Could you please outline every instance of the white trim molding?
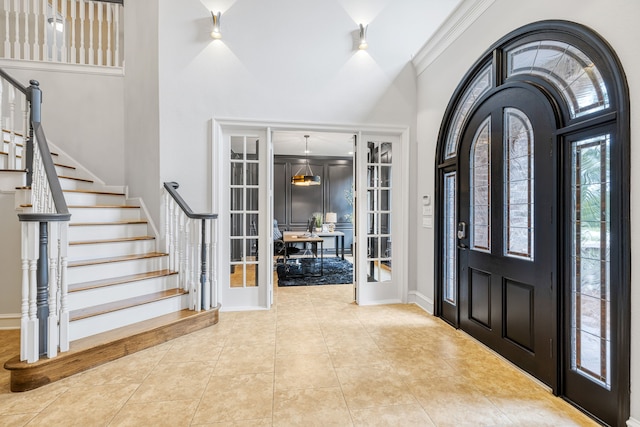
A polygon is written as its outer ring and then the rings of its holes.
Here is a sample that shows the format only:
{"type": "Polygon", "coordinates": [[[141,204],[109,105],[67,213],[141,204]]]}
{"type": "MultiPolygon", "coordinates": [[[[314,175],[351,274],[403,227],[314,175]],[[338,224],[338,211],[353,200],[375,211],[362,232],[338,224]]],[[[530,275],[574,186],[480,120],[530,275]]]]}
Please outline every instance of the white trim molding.
{"type": "Polygon", "coordinates": [[[487,10],[496,0],[463,0],[453,11],[443,23],[422,47],[414,57],[412,61],[416,70],[416,74],[419,75],[436,59],[487,10]]]}
{"type": "Polygon", "coordinates": [[[408,295],[408,302],[418,305],[421,308],[426,312],[430,314],[434,314],[434,304],[433,299],[427,297],[423,294],[417,291],[410,291],[408,295]]]}
{"type": "Polygon", "coordinates": [[[5,330],[20,329],[20,324],[21,314],[19,313],[14,314],[10,313],[8,314],[0,314],[0,330],[5,330]]]}
{"type": "Polygon", "coordinates": [[[58,72],[84,74],[102,75],[109,76],[124,76],[124,67],[111,67],[92,65],[87,65],[47,62],[26,60],[6,59],[0,59],[0,68],[7,69],[32,70],[51,72],[58,72]]]}
{"type": "Polygon", "coordinates": [[[632,417],[629,418],[626,423],[628,427],[640,427],[640,421],[632,417]]]}

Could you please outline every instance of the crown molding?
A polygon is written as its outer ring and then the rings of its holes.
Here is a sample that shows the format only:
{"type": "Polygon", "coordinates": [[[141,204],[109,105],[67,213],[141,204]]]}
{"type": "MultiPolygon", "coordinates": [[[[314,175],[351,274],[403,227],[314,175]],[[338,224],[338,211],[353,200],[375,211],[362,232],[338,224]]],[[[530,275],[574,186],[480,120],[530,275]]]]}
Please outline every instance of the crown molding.
{"type": "Polygon", "coordinates": [[[412,61],[416,70],[416,74],[419,75],[434,61],[462,34],[496,1],[494,0],[463,0],[453,11],[443,23],[422,47],[414,57],[412,61]]]}

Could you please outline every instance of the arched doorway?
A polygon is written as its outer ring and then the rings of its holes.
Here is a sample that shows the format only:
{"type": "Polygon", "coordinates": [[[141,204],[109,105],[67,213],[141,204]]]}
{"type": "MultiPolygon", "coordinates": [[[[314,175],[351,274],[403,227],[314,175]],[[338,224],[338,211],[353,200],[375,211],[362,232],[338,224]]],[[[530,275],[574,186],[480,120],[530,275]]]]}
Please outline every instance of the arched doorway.
{"type": "Polygon", "coordinates": [[[561,21],[543,21],[518,29],[492,46],[469,71],[454,94],[447,109],[439,136],[436,180],[438,184],[436,313],[454,326],[458,326],[549,386],[552,390],[607,424],[622,425],[629,415],[629,290],[629,130],[628,93],[624,74],[614,52],[597,34],[578,24],[561,21]]]}

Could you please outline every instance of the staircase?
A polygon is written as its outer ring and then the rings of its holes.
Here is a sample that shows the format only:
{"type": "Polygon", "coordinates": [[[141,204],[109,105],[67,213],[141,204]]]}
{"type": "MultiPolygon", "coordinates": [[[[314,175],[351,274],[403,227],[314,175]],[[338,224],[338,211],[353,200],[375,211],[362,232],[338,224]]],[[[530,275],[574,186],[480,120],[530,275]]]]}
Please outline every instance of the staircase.
{"type": "MultiPolygon", "coordinates": [[[[50,359],[42,358],[37,362],[29,364],[19,361],[19,356],[7,362],[5,368],[12,371],[11,391],[28,390],[122,356],[168,340],[180,335],[217,323],[218,309],[199,312],[189,310],[189,292],[179,285],[177,272],[170,269],[168,254],[158,250],[157,236],[144,211],[138,203],[128,199],[124,188],[98,183],[71,159],[52,153],[55,166],[71,216],[68,235],[69,245],[67,270],[70,350],[50,359]]],[[[18,210],[29,212],[30,188],[20,187],[16,195],[18,210]]],[[[6,156],[0,148],[0,169],[6,169],[6,156]]]]}

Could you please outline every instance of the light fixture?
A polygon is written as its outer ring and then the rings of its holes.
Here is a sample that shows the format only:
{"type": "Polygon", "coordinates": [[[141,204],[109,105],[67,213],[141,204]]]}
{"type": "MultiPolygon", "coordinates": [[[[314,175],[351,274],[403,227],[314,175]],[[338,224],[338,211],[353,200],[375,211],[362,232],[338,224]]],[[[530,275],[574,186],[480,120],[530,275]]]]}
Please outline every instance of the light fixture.
{"type": "Polygon", "coordinates": [[[291,184],[298,186],[315,186],[320,185],[321,181],[321,177],[317,175],[314,175],[310,167],[308,157],[308,141],[309,135],[304,135],[305,141],[305,165],[302,166],[291,179],[291,184]],[[304,175],[302,173],[304,169],[304,175]]]}
{"type": "Polygon", "coordinates": [[[368,26],[369,25],[363,26],[363,24],[359,24],[359,42],[358,49],[361,50],[365,50],[368,48],[368,44],[366,38],[366,34],[368,26]]]}
{"type": "Polygon", "coordinates": [[[55,18],[51,17],[46,21],[56,30],[60,32],[64,32],[64,24],[62,19],[60,18],[55,18]]]}
{"type": "Polygon", "coordinates": [[[329,232],[333,232],[335,229],[335,224],[337,221],[337,213],[333,212],[327,212],[325,216],[325,223],[327,223],[329,232]]]}
{"type": "Polygon", "coordinates": [[[216,14],[214,14],[212,10],[211,12],[213,24],[213,29],[211,33],[211,37],[214,39],[221,39],[222,35],[220,29],[220,25],[221,11],[216,14]]]}

